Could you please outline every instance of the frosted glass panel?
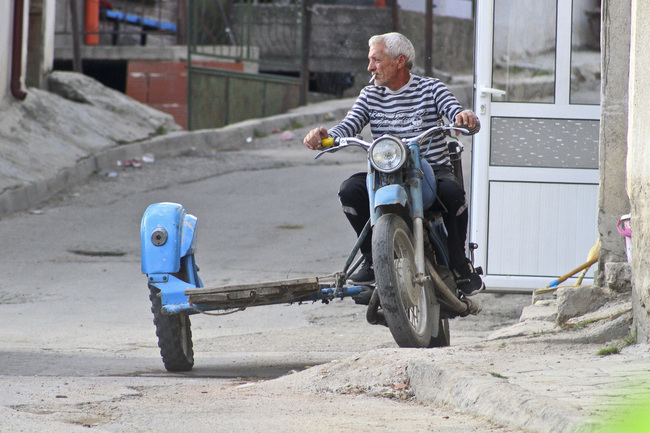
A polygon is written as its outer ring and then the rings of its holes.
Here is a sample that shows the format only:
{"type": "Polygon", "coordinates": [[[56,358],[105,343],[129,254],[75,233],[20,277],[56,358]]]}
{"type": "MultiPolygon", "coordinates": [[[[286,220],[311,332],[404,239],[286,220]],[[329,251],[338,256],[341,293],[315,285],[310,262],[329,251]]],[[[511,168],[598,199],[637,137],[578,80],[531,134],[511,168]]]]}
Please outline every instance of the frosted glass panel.
{"type": "Polygon", "coordinates": [[[491,126],[492,142],[490,156],[490,165],[501,166],[598,169],[598,159],[599,120],[543,119],[517,118],[493,118],[491,126]]]}

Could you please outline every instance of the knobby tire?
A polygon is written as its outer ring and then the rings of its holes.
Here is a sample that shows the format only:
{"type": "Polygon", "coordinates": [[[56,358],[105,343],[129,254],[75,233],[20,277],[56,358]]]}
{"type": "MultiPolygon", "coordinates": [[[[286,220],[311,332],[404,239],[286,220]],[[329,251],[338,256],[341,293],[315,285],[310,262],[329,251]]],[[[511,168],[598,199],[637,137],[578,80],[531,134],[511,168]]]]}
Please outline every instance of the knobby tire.
{"type": "Polygon", "coordinates": [[[425,348],[440,342],[432,336],[433,320],[439,320],[433,312],[431,306],[435,302],[434,295],[428,288],[418,287],[411,281],[415,275],[415,256],[411,231],[402,218],[394,214],[385,214],[378,219],[373,230],[373,239],[372,243],[375,277],[381,305],[389,328],[397,344],[401,347],[425,348]]]}
{"type": "Polygon", "coordinates": [[[192,370],[194,364],[191,325],[189,315],[183,313],[172,315],[166,315],[162,314],[162,301],[160,296],[160,292],[157,288],[150,286],[150,298],[152,305],[151,310],[154,316],[154,323],[160,351],[165,368],[171,372],[180,372],[192,370]]]}

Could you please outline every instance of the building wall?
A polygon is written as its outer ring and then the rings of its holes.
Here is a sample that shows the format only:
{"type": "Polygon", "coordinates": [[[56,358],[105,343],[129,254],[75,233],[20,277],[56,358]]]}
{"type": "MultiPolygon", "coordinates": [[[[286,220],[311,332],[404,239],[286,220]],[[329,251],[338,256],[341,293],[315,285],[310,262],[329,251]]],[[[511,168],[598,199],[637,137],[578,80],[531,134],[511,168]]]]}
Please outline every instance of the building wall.
{"type": "MultiPolygon", "coordinates": [[[[0,59],[11,59],[11,43],[13,8],[13,1],[2,1],[0,4],[0,59]]],[[[0,100],[10,93],[10,80],[11,62],[10,61],[0,62],[0,100]]]]}
{"type": "Polygon", "coordinates": [[[44,36],[42,54],[43,56],[40,73],[45,76],[51,72],[53,68],[54,56],[55,28],[56,6],[56,0],[44,0],[43,12],[44,16],[43,23],[43,32],[44,36]]]}
{"type": "Polygon", "coordinates": [[[609,25],[602,26],[601,43],[602,47],[601,64],[601,116],[599,146],[599,208],[598,223],[600,239],[598,285],[605,286],[605,263],[626,261],[624,239],[616,229],[619,216],[629,213],[630,207],[625,185],[626,172],[628,116],[628,82],[630,41],[628,36],[630,32],[630,0],[605,0],[602,6],[602,16],[609,25]]]}
{"type": "MultiPolygon", "coordinates": [[[[54,31],[54,17],[55,0],[24,0],[23,11],[23,25],[21,73],[21,86],[24,91],[29,71],[33,77],[31,85],[40,87],[45,76],[52,70],[53,61],[54,31]],[[27,63],[30,55],[32,56],[32,62],[27,63]]],[[[6,59],[0,66],[0,99],[11,95],[11,89],[12,52],[13,38],[13,28],[15,0],[0,1],[0,59],[6,59]]]]}
{"type": "MultiPolygon", "coordinates": [[[[9,59],[0,65],[0,97],[10,95],[11,75],[12,64],[13,22],[14,1],[11,0],[0,3],[0,59],[9,59]]],[[[22,45],[22,49],[23,55],[21,64],[21,68],[24,72],[26,63],[28,19],[29,4],[29,0],[24,0],[23,32],[22,45]]],[[[21,78],[22,87],[24,88],[25,79],[23,74],[21,78]]]]}
{"type": "Polygon", "coordinates": [[[631,207],[632,219],[632,301],[634,317],[634,324],[639,342],[650,343],[650,253],[650,181],[650,123],[647,119],[650,114],[650,77],[647,72],[650,68],[650,56],[646,48],[650,45],[650,3],[646,0],[632,0],[631,21],[629,105],[628,147],[627,168],[627,184],[631,207]]]}

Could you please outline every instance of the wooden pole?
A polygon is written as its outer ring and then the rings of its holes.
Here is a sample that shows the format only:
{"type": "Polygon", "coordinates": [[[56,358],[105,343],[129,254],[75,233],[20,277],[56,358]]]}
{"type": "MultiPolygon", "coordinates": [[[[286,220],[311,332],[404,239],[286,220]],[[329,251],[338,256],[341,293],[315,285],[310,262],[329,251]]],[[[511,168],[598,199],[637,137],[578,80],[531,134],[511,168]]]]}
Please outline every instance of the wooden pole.
{"type": "Polygon", "coordinates": [[[302,40],[301,63],[301,69],[300,76],[301,80],[300,101],[299,100],[300,105],[306,105],[308,101],[309,79],[309,73],[310,75],[309,67],[311,32],[311,12],[313,4],[313,0],[303,0],[302,5],[302,40]]]}
{"type": "Polygon", "coordinates": [[[425,0],[425,60],[425,76],[433,77],[433,0],[425,0]]]}

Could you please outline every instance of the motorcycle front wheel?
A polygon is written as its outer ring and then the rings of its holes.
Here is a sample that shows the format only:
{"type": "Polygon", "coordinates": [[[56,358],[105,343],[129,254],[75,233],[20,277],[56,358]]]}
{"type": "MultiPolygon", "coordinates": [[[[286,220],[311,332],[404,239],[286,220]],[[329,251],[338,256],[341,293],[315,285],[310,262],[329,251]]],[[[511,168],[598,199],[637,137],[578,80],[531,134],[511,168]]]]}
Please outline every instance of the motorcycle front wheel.
{"type": "Polygon", "coordinates": [[[432,338],[433,320],[439,320],[434,315],[431,307],[434,302],[433,298],[434,294],[423,285],[415,283],[416,272],[415,261],[415,255],[411,231],[402,218],[394,214],[385,214],[378,219],[373,229],[372,249],[375,278],[381,306],[388,326],[397,344],[401,347],[429,348],[435,340],[432,338]]]}

